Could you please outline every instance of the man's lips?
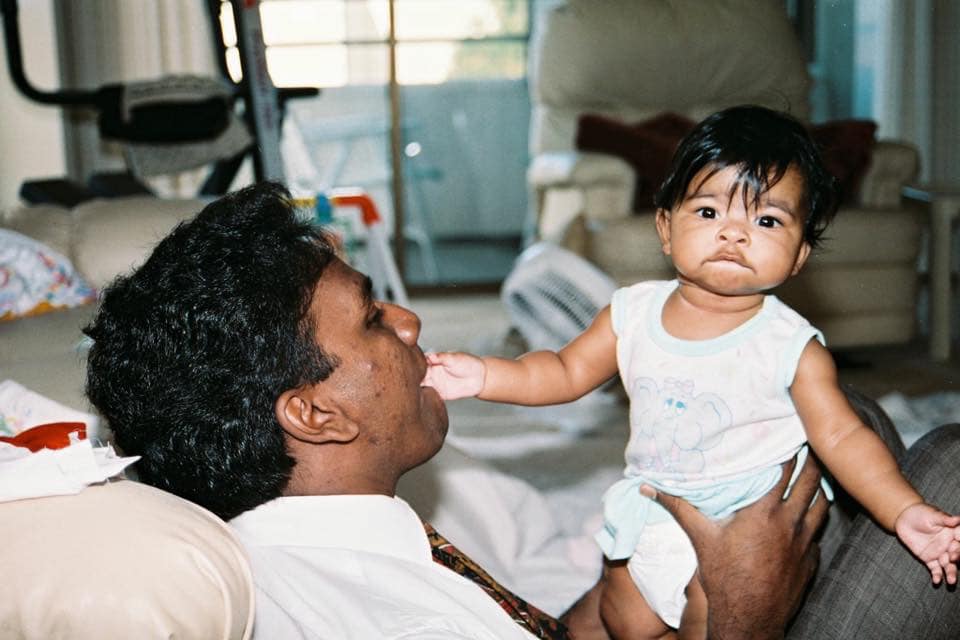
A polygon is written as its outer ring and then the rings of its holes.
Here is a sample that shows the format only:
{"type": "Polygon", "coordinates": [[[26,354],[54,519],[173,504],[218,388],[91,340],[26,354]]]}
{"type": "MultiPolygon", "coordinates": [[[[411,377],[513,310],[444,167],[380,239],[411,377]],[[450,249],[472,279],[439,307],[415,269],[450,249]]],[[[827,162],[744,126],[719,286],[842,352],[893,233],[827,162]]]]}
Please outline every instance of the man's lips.
{"type": "Polygon", "coordinates": [[[430,376],[431,366],[426,354],[425,354],[422,349],[418,344],[417,349],[419,356],[419,362],[423,369],[423,372],[420,383],[420,387],[427,387],[435,391],[436,391],[429,379],[430,376]]]}
{"type": "Polygon", "coordinates": [[[418,357],[418,365],[422,368],[421,385],[422,386],[427,374],[429,370],[429,365],[426,359],[426,357],[422,349],[419,345],[416,345],[416,350],[418,357]]]}

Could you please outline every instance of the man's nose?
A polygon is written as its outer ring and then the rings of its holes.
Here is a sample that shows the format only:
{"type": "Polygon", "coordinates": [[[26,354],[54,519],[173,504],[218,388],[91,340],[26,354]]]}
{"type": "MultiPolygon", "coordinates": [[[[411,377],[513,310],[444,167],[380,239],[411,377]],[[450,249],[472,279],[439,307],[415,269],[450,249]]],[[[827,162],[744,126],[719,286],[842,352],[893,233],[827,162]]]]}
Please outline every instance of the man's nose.
{"type": "Polygon", "coordinates": [[[419,338],[421,326],[420,318],[413,312],[403,307],[390,303],[384,303],[384,307],[385,319],[388,324],[402,341],[411,346],[416,345],[419,338]]]}

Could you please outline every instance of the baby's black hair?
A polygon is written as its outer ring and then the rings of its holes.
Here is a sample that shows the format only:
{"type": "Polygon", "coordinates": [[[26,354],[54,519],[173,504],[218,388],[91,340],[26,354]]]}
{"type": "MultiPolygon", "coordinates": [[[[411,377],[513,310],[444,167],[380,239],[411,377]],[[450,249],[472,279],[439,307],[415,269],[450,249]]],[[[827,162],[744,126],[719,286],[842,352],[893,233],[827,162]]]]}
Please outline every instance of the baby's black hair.
{"type": "Polygon", "coordinates": [[[825,229],[835,214],[838,204],[837,181],[824,167],[818,148],[806,127],[791,115],[755,105],[743,105],[717,112],[701,122],[683,139],[674,155],[670,171],[655,197],[655,205],[660,209],[671,210],[682,202],[695,176],[703,169],[709,169],[711,174],[732,166],[738,168],[737,185],[743,185],[743,199],[753,198],[754,202],[780,180],[791,165],[802,175],[804,187],[803,205],[806,210],[803,239],[813,247],[817,246],[825,229]]]}

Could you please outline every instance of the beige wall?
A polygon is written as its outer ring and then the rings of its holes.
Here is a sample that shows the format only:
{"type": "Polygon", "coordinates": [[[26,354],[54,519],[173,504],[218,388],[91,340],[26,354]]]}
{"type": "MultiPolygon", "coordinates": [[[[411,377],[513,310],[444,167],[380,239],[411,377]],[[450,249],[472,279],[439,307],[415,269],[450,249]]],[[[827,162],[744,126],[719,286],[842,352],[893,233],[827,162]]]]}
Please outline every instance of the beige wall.
{"type": "MultiPolygon", "coordinates": [[[[33,103],[21,96],[13,85],[8,74],[5,48],[0,48],[0,172],[0,210],[12,207],[19,202],[18,193],[21,182],[28,178],[63,176],[65,172],[63,141],[62,113],[60,109],[33,103]]],[[[19,18],[25,68],[28,79],[38,88],[49,89],[60,86],[52,0],[20,0],[19,18]]]]}

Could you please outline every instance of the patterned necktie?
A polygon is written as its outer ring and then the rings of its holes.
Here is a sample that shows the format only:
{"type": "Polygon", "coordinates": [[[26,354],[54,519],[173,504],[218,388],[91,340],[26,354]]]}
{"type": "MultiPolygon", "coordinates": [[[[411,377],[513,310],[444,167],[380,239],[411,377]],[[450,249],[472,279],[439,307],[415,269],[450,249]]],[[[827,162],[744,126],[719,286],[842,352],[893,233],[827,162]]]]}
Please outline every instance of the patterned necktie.
{"type": "Polygon", "coordinates": [[[513,620],[539,638],[551,640],[569,640],[568,630],[562,623],[523,600],[498,583],[480,567],[436,531],[431,525],[423,523],[431,546],[434,561],[467,578],[477,584],[507,612],[513,620]]]}

